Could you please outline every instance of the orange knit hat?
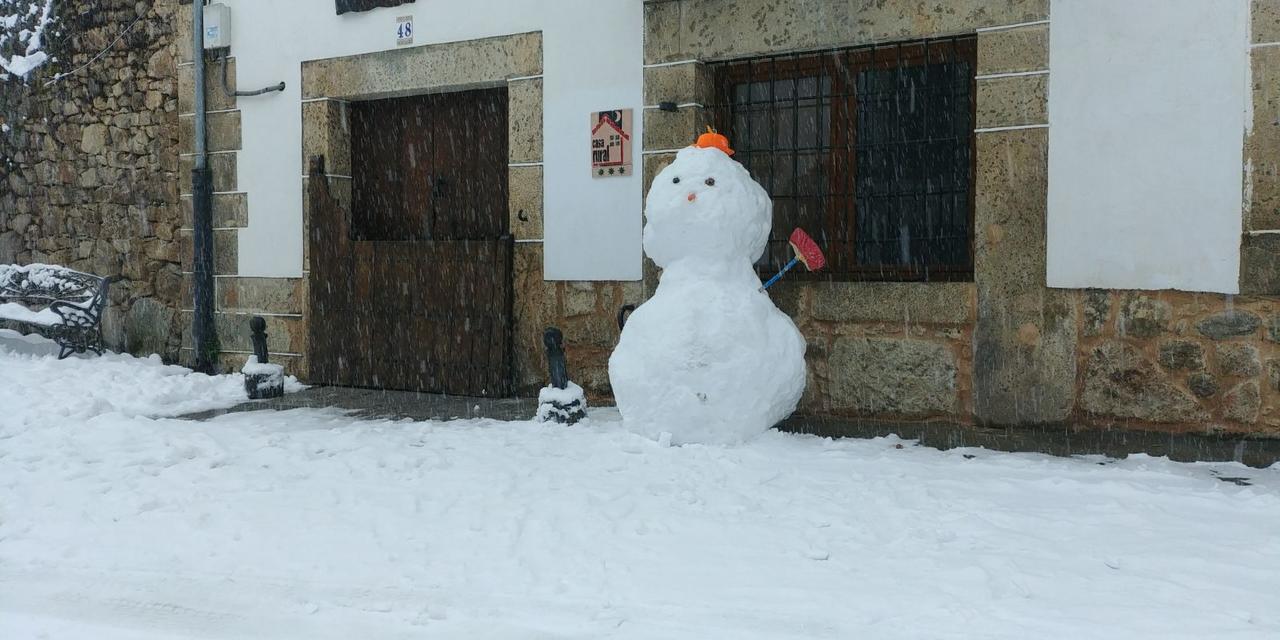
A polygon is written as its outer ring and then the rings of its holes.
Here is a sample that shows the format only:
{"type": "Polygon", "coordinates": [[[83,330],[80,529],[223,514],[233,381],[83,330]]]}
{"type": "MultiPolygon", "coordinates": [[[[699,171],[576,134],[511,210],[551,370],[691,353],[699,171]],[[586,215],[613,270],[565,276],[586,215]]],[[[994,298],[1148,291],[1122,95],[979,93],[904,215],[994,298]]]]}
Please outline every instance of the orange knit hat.
{"type": "Polygon", "coordinates": [[[729,142],[725,136],[715,131],[712,127],[708,125],[706,133],[701,134],[693,146],[701,148],[715,148],[720,150],[731,157],[735,152],[729,147],[729,142]]]}

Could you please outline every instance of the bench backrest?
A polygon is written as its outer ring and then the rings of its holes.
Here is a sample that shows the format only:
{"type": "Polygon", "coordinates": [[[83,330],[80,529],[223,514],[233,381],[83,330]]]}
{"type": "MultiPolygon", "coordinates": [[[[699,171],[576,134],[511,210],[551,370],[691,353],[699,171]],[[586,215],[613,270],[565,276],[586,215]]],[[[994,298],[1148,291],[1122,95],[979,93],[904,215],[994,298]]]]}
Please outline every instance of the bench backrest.
{"type": "Polygon", "coordinates": [[[106,293],[108,279],[55,265],[33,264],[23,266],[0,264],[0,300],[35,302],[49,302],[59,300],[87,306],[91,303],[98,307],[106,293]]]}

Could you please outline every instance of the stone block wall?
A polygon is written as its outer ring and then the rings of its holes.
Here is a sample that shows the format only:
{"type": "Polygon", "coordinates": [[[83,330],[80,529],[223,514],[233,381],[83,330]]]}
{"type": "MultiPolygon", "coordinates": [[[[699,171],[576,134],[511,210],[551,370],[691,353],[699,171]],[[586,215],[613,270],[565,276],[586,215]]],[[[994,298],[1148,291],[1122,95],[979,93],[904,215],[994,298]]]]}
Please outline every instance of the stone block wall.
{"type": "Polygon", "coordinates": [[[1251,33],[1254,45],[1251,50],[1252,121],[1245,137],[1245,200],[1244,233],[1242,241],[1240,292],[1244,294],[1261,294],[1280,295],[1280,120],[1274,115],[1280,111],[1280,45],[1280,12],[1280,0],[1253,0],[1251,33]]]}
{"type": "Polygon", "coordinates": [[[1071,293],[1079,323],[1078,366],[1081,373],[1077,419],[1099,425],[1280,436],[1280,299],[1259,297],[1234,297],[1192,293],[1089,290],[1071,293]]]}
{"type": "MultiPolygon", "coordinates": [[[[645,74],[645,179],[647,184],[707,123],[713,88],[704,63],[744,57],[979,32],[976,155],[976,282],[821,282],[787,279],[770,291],[776,305],[792,316],[808,339],[809,383],[800,410],[808,414],[914,420],[1047,422],[1068,417],[1074,378],[1074,332],[1064,335],[1067,308],[1044,288],[1044,210],[1048,37],[1048,0],[971,1],[942,3],[806,0],[802,2],[672,0],[646,3],[645,74]],[[656,110],[662,100],[683,105],[674,113],[656,110]]],[[[645,286],[649,292],[657,285],[658,270],[647,262],[645,286]]]]}
{"type": "Polygon", "coordinates": [[[0,193],[0,263],[54,263],[99,275],[124,277],[113,286],[103,325],[110,348],[177,359],[179,344],[182,282],[178,233],[182,221],[178,195],[178,102],[175,31],[171,23],[178,0],[67,0],[55,4],[56,25],[46,33],[47,50],[55,59],[23,81],[15,78],[0,83],[0,193]],[[68,74],[49,85],[58,73],[68,74]]]}
{"type": "MultiPolygon", "coordinates": [[[[227,94],[236,90],[236,56],[227,56],[227,86],[223,86],[221,57],[204,56],[208,163],[212,178],[215,302],[214,324],[220,346],[218,365],[223,371],[238,371],[252,351],[248,321],[257,314],[267,320],[268,350],[272,362],[282,363],[290,374],[305,379],[306,328],[303,313],[306,303],[306,284],[303,278],[255,277],[239,275],[239,231],[249,225],[249,195],[239,188],[237,171],[241,144],[241,116],[237,97],[227,94]]],[[[195,358],[191,333],[193,314],[193,221],[191,172],[194,166],[194,80],[191,0],[174,0],[173,29],[178,34],[176,76],[178,91],[177,107],[181,225],[178,235],[183,277],[183,293],[179,317],[181,324],[180,361],[190,366],[195,358]]]]}
{"type": "MultiPolygon", "coordinates": [[[[508,91],[508,143],[509,229],[515,240],[513,267],[514,373],[517,390],[522,396],[535,395],[548,377],[542,334],[549,325],[563,330],[571,376],[597,401],[611,395],[606,363],[618,336],[616,314],[623,304],[641,302],[641,283],[587,282],[550,282],[543,279],[543,113],[542,34],[527,33],[311,61],[303,64],[303,158],[319,154],[326,156],[329,186],[339,201],[350,205],[352,157],[346,122],[349,101],[391,95],[453,90],[481,85],[505,83],[508,91]]],[[[310,265],[309,249],[304,261],[310,265]]]]}
{"type": "Polygon", "coordinates": [[[584,388],[592,402],[608,401],[613,396],[608,374],[608,359],[619,337],[616,314],[624,304],[640,304],[644,299],[641,284],[637,282],[555,282],[542,280],[542,246],[538,244],[517,244],[515,269],[516,315],[516,383],[521,395],[536,395],[538,389],[547,384],[548,376],[542,333],[548,326],[556,326],[563,332],[570,377],[584,388]]]}
{"type": "MultiPolygon", "coordinates": [[[[806,0],[787,4],[758,0],[670,0],[646,2],[645,68],[645,178],[648,183],[701,129],[713,98],[705,63],[750,56],[978,33],[974,277],[972,283],[893,283],[784,281],[770,293],[808,337],[809,385],[800,409],[804,414],[904,421],[937,420],[990,426],[1072,425],[1280,436],[1280,316],[1280,251],[1279,126],[1273,118],[1280,100],[1274,80],[1280,73],[1280,39],[1280,0],[1254,0],[1252,53],[1255,122],[1248,133],[1242,166],[1246,189],[1242,228],[1241,296],[1160,292],[1062,290],[1046,288],[1047,106],[1050,15],[1048,0],[912,2],[806,0]],[[657,111],[660,100],[680,103],[677,113],[657,111]]],[[[646,292],[655,287],[659,270],[646,264],[646,292]]]]}
{"type": "Polygon", "coordinates": [[[795,320],[808,341],[807,360],[809,379],[799,411],[813,415],[875,416],[880,418],[915,420],[937,418],[959,421],[973,412],[973,328],[976,299],[972,283],[938,283],[927,288],[916,283],[854,283],[793,281],[780,283],[770,290],[774,303],[795,320]]]}

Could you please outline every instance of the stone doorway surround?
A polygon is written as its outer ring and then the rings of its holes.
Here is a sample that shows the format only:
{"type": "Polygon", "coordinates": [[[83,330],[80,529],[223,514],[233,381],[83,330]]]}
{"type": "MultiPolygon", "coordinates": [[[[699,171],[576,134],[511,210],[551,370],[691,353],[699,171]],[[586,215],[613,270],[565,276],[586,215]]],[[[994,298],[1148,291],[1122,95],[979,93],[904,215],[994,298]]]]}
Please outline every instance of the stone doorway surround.
{"type": "MultiPolygon", "coordinates": [[[[543,157],[542,33],[529,32],[309,61],[302,64],[302,141],[303,167],[313,156],[324,155],[329,191],[348,211],[352,201],[352,168],[348,104],[355,101],[506,86],[508,90],[508,133],[509,229],[518,243],[513,277],[519,284],[532,279],[541,284],[543,157]]],[[[540,298],[541,287],[519,285],[514,290],[516,367],[516,382],[533,379],[541,363],[540,338],[543,326],[527,310],[539,305],[528,297],[540,298]]],[[[304,237],[311,238],[310,215],[306,203],[309,177],[303,177],[304,237]]],[[[310,249],[304,241],[304,281],[310,274],[310,249]]]]}

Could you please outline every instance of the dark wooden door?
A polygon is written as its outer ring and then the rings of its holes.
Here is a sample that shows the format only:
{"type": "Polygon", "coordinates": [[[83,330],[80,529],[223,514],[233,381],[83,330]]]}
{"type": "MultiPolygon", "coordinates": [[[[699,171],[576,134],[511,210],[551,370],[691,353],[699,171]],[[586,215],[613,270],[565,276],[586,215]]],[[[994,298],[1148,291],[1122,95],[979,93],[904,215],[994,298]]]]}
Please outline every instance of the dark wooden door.
{"type": "Polygon", "coordinates": [[[480,396],[504,396],[512,393],[512,240],[507,231],[507,133],[505,88],[355,103],[351,107],[353,194],[349,216],[329,196],[313,188],[311,228],[324,223],[326,205],[335,233],[313,232],[311,252],[312,321],[311,374],[316,381],[344,385],[480,396]],[[345,340],[316,334],[330,328],[345,332],[345,340]]]}

